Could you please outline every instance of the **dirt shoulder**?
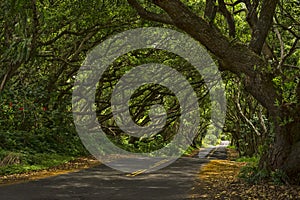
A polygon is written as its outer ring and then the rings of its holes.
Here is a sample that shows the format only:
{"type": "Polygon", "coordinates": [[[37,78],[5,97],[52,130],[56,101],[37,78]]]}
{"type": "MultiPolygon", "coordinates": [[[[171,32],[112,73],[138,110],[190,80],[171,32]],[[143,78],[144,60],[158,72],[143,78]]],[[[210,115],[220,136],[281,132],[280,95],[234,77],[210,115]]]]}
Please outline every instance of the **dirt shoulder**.
{"type": "MultiPolygon", "coordinates": [[[[252,185],[242,182],[238,177],[241,168],[246,165],[246,163],[238,162],[227,160],[212,160],[206,165],[201,168],[196,185],[193,189],[192,199],[205,199],[209,200],[216,199],[228,199],[232,200],[247,199],[268,199],[272,200],[274,199],[278,200],[289,199],[300,199],[300,186],[281,186],[270,183],[260,184],[256,185],[252,185]]],[[[228,151],[229,157],[233,157],[231,150],[228,151]]]]}

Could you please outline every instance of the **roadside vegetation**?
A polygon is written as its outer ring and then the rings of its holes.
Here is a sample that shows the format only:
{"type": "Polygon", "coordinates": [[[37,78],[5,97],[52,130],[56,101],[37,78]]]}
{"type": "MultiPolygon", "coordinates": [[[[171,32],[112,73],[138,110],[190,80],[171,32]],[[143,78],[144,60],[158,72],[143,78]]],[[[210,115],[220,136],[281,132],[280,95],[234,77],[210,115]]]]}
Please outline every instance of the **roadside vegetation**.
{"type": "Polygon", "coordinates": [[[281,173],[272,173],[272,177],[268,177],[268,173],[266,172],[257,171],[258,158],[251,158],[247,157],[239,158],[237,151],[231,148],[227,149],[228,159],[226,160],[213,160],[203,167],[201,168],[196,185],[190,192],[191,199],[205,199],[209,200],[214,199],[232,199],[236,200],[243,199],[262,199],[291,200],[298,199],[300,195],[300,186],[287,184],[284,180],[285,176],[281,173]]]}

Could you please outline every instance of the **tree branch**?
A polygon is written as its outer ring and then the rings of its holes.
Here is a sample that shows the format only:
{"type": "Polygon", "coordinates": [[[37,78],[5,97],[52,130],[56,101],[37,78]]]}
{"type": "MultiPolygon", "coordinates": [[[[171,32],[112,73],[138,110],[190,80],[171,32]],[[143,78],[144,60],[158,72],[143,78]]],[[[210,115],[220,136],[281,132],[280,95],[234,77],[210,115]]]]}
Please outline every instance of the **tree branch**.
{"type": "Polygon", "coordinates": [[[259,56],[245,45],[238,42],[231,42],[213,25],[198,16],[190,10],[179,0],[152,0],[152,2],[161,8],[167,13],[174,23],[176,27],[184,31],[207,48],[210,51],[221,61],[220,69],[230,71],[240,76],[243,74],[246,75],[244,84],[247,91],[251,93],[262,105],[270,110],[276,110],[274,103],[274,99],[281,99],[273,85],[271,80],[272,76],[265,74],[259,73],[255,70],[253,70],[254,66],[260,71],[267,71],[262,69],[267,67],[266,62],[259,56]],[[270,94],[266,97],[265,93],[270,94]]]}
{"type": "Polygon", "coordinates": [[[263,118],[262,108],[263,109],[260,105],[258,112],[258,116],[260,123],[261,126],[263,130],[263,137],[265,137],[265,136],[268,132],[268,130],[263,118]]]}
{"type": "Polygon", "coordinates": [[[83,36],[91,32],[95,32],[100,30],[103,29],[118,27],[121,25],[115,25],[113,21],[109,22],[111,23],[105,24],[96,24],[91,27],[82,30],[77,32],[68,30],[67,29],[63,30],[59,33],[54,38],[47,40],[49,41],[42,42],[41,40],[40,45],[42,46],[46,46],[50,45],[54,43],[61,38],[66,35],[83,36]]]}
{"type": "Polygon", "coordinates": [[[229,31],[229,35],[234,38],[236,33],[236,29],[233,16],[231,14],[227,9],[225,4],[224,1],[225,0],[218,0],[219,6],[220,11],[226,19],[228,25],[229,31]]]}
{"type": "Polygon", "coordinates": [[[241,106],[239,101],[240,97],[240,92],[238,88],[237,99],[236,98],[235,103],[237,107],[239,114],[245,121],[253,130],[259,137],[261,134],[255,126],[251,121],[252,120],[248,119],[246,115],[245,116],[241,108],[241,106]]]}
{"type": "Polygon", "coordinates": [[[132,7],[137,11],[139,15],[145,19],[153,21],[160,22],[166,24],[173,24],[173,22],[171,18],[166,15],[161,15],[150,12],[149,12],[144,8],[135,0],[127,0],[127,1],[130,5],[132,7]]]}
{"type": "Polygon", "coordinates": [[[8,78],[9,72],[7,72],[2,79],[0,87],[0,92],[3,91],[3,90],[8,78]]]}
{"type": "Polygon", "coordinates": [[[296,90],[297,100],[299,104],[300,101],[300,81],[298,81],[298,84],[296,90]]]}
{"type": "Polygon", "coordinates": [[[234,11],[233,14],[235,15],[240,13],[243,12],[247,13],[247,9],[239,9],[241,10],[234,11]]]}
{"type": "Polygon", "coordinates": [[[182,3],[178,0],[154,0],[154,3],[163,9],[172,19],[176,27],[184,31],[202,44],[222,61],[222,65],[224,70],[228,70],[238,75],[244,73],[250,76],[255,76],[256,72],[253,72],[253,65],[256,65],[258,67],[263,67],[265,64],[263,60],[244,45],[241,43],[235,42],[231,42],[215,27],[207,22],[203,19],[199,17],[191,11],[182,3]]]}
{"type": "Polygon", "coordinates": [[[280,0],[264,0],[262,4],[261,13],[260,11],[260,16],[256,25],[254,28],[249,46],[255,53],[260,54],[261,52],[267,36],[272,25],[273,19],[275,13],[276,7],[279,1],[280,0]]]}
{"type": "MultiPolygon", "coordinates": [[[[243,1],[246,5],[248,11],[247,14],[246,20],[248,23],[251,29],[252,33],[253,34],[257,27],[258,20],[257,9],[259,5],[259,1],[258,0],[254,0],[252,4],[251,4],[250,0],[243,0],[243,1]]],[[[270,60],[274,58],[275,58],[271,49],[267,43],[265,41],[262,47],[262,50],[261,50],[266,59],[266,60],[270,60]]]]}
{"type": "Polygon", "coordinates": [[[243,1],[245,2],[248,12],[246,19],[246,21],[247,21],[249,25],[252,30],[253,32],[253,30],[256,26],[258,19],[257,12],[256,10],[259,4],[260,3],[256,0],[252,5],[250,1],[251,0],[247,0],[243,1]]]}
{"type": "Polygon", "coordinates": [[[285,47],[285,45],[282,39],[282,37],[278,29],[276,28],[275,27],[274,31],[277,36],[278,39],[280,44],[280,61],[278,67],[279,69],[282,65],[284,60],[285,55],[284,51],[285,47]]]}
{"type": "Polygon", "coordinates": [[[244,2],[244,0],[237,0],[236,2],[232,3],[225,3],[226,6],[232,6],[233,7],[239,4],[244,2]]]}
{"type": "Polygon", "coordinates": [[[216,0],[206,0],[206,4],[204,16],[207,17],[210,22],[212,22],[215,18],[217,11],[216,0]]]}

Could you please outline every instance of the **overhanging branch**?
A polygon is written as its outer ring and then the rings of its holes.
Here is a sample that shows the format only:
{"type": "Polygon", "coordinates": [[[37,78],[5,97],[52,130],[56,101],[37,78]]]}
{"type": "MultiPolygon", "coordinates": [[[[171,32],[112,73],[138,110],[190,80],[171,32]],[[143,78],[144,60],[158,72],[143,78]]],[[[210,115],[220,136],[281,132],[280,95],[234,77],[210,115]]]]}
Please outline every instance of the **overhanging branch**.
{"type": "Polygon", "coordinates": [[[253,30],[251,39],[250,43],[250,47],[255,53],[260,54],[261,52],[267,36],[272,25],[273,19],[278,1],[279,0],[265,0],[262,2],[262,6],[259,18],[257,23],[253,30]]]}
{"type": "MultiPolygon", "coordinates": [[[[221,33],[214,25],[208,22],[194,13],[184,4],[179,0],[152,0],[153,3],[163,9],[172,21],[175,26],[188,34],[203,45],[220,60],[222,70],[230,71],[238,75],[245,75],[245,86],[248,92],[250,92],[262,105],[270,110],[274,110],[274,99],[280,99],[280,96],[276,92],[276,90],[272,84],[271,76],[263,73],[265,67],[267,69],[267,64],[264,59],[251,50],[248,46],[238,42],[230,42],[228,38],[221,33]],[[266,98],[265,93],[269,93],[266,98]],[[255,66],[256,70],[253,70],[255,66]]],[[[128,1],[137,3],[135,0],[128,0],[128,1]]],[[[269,1],[271,0],[264,0],[269,1]]]]}
{"type": "Polygon", "coordinates": [[[233,16],[232,15],[228,10],[226,7],[225,2],[222,0],[218,0],[219,6],[220,11],[224,17],[225,17],[228,25],[229,31],[229,35],[234,38],[236,33],[236,29],[233,16]]]}
{"type": "Polygon", "coordinates": [[[153,21],[160,22],[166,24],[173,24],[173,22],[171,18],[169,16],[165,15],[156,14],[151,12],[149,12],[138,3],[138,1],[134,0],[127,0],[127,1],[138,13],[142,18],[153,21]]]}

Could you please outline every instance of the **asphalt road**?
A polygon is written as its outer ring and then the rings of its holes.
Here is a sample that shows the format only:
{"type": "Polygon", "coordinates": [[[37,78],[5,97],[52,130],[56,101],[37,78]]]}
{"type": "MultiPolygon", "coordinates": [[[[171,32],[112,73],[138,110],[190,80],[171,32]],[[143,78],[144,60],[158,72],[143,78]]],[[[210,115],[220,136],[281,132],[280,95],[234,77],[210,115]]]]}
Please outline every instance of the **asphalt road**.
{"type": "Polygon", "coordinates": [[[201,158],[201,153],[193,157],[182,157],[166,168],[150,173],[144,173],[136,175],[123,173],[112,169],[103,165],[73,173],[48,178],[14,185],[0,186],[0,200],[64,200],[68,199],[75,200],[129,200],[137,199],[142,200],[178,200],[191,199],[194,182],[201,166],[209,161],[209,159],[222,159],[226,158],[225,147],[212,147],[205,157],[201,158]]]}

